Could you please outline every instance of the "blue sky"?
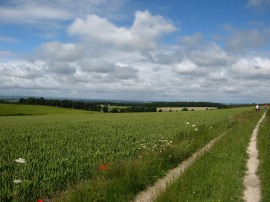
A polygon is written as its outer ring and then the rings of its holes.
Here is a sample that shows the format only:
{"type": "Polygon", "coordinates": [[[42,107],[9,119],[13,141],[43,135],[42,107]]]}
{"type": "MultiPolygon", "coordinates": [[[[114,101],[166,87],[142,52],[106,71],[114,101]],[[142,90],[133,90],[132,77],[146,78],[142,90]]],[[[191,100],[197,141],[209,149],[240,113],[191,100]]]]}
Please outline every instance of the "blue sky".
{"type": "Polygon", "coordinates": [[[270,0],[173,0],[169,1],[161,0],[136,1],[126,0],[81,0],[77,2],[69,0],[53,0],[49,1],[35,0],[8,0],[0,2],[0,95],[15,95],[104,99],[187,101],[201,101],[250,103],[269,102],[270,72],[270,0]]]}

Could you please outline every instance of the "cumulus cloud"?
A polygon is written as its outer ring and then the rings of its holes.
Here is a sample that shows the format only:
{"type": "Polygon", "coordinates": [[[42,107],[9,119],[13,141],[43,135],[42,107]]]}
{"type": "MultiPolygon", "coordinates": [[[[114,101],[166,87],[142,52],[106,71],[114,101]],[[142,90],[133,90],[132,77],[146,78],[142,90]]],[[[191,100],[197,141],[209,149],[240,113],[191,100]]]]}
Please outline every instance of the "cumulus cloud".
{"type": "Polygon", "coordinates": [[[182,61],[183,62],[177,64],[174,69],[177,73],[184,74],[192,74],[199,69],[197,65],[191,61],[187,60],[186,60],[182,61]]]}
{"type": "Polygon", "coordinates": [[[54,62],[50,62],[46,64],[46,71],[49,72],[60,74],[74,74],[76,72],[76,68],[72,63],[64,62],[52,61],[54,62]]]}
{"type": "Polygon", "coordinates": [[[233,27],[229,25],[225,25],[224,28],[229,34],[225,39],[226,45],[229,51],[238,52],[243,52],[263,47],[268,43],[270,42],[270,27],[264,25],[258,26],[253,27],[249,29],[243,30],[238,29],[233,27]]]}
{"type": "Polygon", "coordinates": [[[14,78],[25,79],[29,79],[29,80],[38,78],[43,77],[44,73],[43,69],[41,68],[36,68],[36,65],[38,64],[32,63],[18,62],[16,63],[11,63],[13,64],[7,63],[0,63],[0,65],[1,75],[5,77],[14,78]]]}
{"type": "Polygon", "coordinates": [[[79,61],[79,64],[82,71],[89,72],[104,73],[111,72],[115,69],[115,65],[111,63],[104,61],[106,60],[100,59],[94,59],[84,58],[79,61]]]}
{"type": "Polygon", "coordinates": [[[81,57],[82,51],[82,50],[80,47],[70,43],[50,42],[42,44],[36,51],[36,56],[40,59],[55,61],[73,61],[81,57]]]}
{"type": "Polygon", "coordinates": [[[197,32],[191,35],[183,36],[180,38],[182,44],[186,46],[189,46],[194,47],[199,45],[204,41],[204,37],[202,33],[201,32],[197,32]]]}
{"type": "Polygon", "coordinates": [[[237,78],[260,79],[269,79],[270,71],[270,59],[266,58],[258,57],[253,57],[255,58],[251,58],[245,59],[243,58],[238,60],[234,65],[233,63],[231,70],[233,74],[232,75],[237,78]]]}
{"type": "MultiPolygon", "coordinates": [[[[149,11],[136,11],[133,20],[124,26],[117,12],[125,0],[92,0],[73,2],[69,0],[61,1],[57,0],[48,1],[36,0],[10,0],[9,3],[0,5],[0,22],[43,24],[45,22],[65,22],[65,29],[68,35],[61,41],[43,42],[31,56],[31,61],[18,61],[7,57],[11,52],[0,49],[0,94],[10,93],[42,96],[46,95],[57,96],[95,98],[149,100],[169,100],[216,101],[220,102],[235,101],[251,101],[256,100],[256,96],[269,88],[270,60],[267,53],[255,50],[270,42],[270,30],[268,25],[252,23],[246,30],[241,30],[232,26],[225,26],[226,36],[219,36],[219,40],[225,40],[219,43],[207,40],[207,36],[200,32],[177,36],[178,44],[164,43],[163,37],[175,32],[177,28],[171,20],[159,15],[154,15],[149,11]],[[247,56],[245,51],[252,50],[254,54],[247,56]],[[65,42],[71,38],[73,42],[65,42]],[[2,57],[7,61],[3,62],[2,57]],[[58,6],[62,2],[62,7],[58,6]]],[[[6,36],[0,36],[0,41],[5,43],[16,42],[14,38],[6,36]]]]}
{"type": "Polygon", "coordinates": [[[202,66],[208,66],[217,67],[227,65],[229,64],[231,59],[229,55],[215,43],[211,43],[211,44],[206,46],[202,46],[201,48],[194,49],[191,51],[190,52],[190,57],[194,63],[195,62],[197,65],[202,66]]]}
{"type": "Polygon", "coordinates": [[[88,15],[86,19],[79,18],[74,21],[70,27],[69,25],[68,32],[72,35],[77,35],[86,37],[90,39],[95,40],[103,44],[107,44],[115,46],[120,48],[151,49],[156,48],[156,40],[165,34],[170,33],[176,31],[176,27],[168,20],[160,16],[154,16],[148,11],[141,12],[140,10],[135,13],[135,18],[133,24],[130,28],[124,27],[119,27],[114,24],[107,19],[96,15],[88,15]]]}

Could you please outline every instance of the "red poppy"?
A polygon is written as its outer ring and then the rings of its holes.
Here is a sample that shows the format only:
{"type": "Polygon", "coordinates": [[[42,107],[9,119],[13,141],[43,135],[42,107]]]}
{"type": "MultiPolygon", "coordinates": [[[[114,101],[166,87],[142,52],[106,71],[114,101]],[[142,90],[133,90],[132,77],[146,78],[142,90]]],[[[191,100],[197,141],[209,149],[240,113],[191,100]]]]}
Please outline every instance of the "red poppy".
{"type": "MultiPolygon", "coordinates": [[[[110,164],[105,164],[100,166],[99,165],[98,170],[104,169],[102,170],[107,170],[107,167],[112,165],[110,164]]],[[[109,167],[108,170],[109,171],[110,171],[109,167]]]]}

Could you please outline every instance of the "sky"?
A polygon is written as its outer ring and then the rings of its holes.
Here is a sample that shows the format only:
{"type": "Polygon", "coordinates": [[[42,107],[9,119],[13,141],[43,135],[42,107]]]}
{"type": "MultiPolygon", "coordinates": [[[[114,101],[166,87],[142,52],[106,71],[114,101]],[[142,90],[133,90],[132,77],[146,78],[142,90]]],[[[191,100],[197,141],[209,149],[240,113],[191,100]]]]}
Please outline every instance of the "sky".
{"type": "Polygon", "coordinates": [[[32,96],[100,99],[155,101],[204,101],[226,103],[270,103],[270,0],[132,0],[52,0],[48,1],[38,0],[0,0],[0,95],[11,96],[32,96]]]}

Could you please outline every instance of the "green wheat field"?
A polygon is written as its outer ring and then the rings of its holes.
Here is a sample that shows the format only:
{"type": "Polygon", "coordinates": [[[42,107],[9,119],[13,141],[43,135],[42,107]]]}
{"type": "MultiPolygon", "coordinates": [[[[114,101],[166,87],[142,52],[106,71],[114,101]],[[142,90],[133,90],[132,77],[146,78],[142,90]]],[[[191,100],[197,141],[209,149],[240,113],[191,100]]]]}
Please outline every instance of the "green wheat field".
{"type": "MultiPolygon", "coordinates": [[[[154,183],[158,179],[165,175],[166,171],[176,166],[210,141],[224,132],[236,131],[231,139],[225,140],[222,147],[216,149],[217,154],[224,148],[235,140],[242,144],[244,149],[235,152],[242,152],[243,158],[240,162],[241,171],[237,177],[241,177],[245,170],[245,147],[254,126],[261,116],[262,112],[258,113],[251,107],[183,112],[159,113],[135,113],[109,114],[68,109],[62,109],[55,107],[14,105],[10,104],[0,104],[0,201],[36,201],[40,198],[44,201],[131,201],[138,193],[154,183]],[[247,138],[241,143],[239,135],[244,126],[247,130],[246,134],[247,138]]],[[[192,192],[186,192],[195,184],[189,182],[195,177],[190,170],[173,189],[178,201],[182,191],[185,190],[185,196],[179,201],[200,201],[192,192]]],[[[265,144],[269,144],[269,130],[263,130],[266,141],[261,136],[262,151],[267,152],[265,144]]],[[[218,190],[219,196],[215,198],[214,191],[205,200],[219,199],[222,201],[222,191],[218,190]]],[[[260,172],[267,176],[269,163],[260,168],[260,172]]],[[[269,192],[269,178],[263,182],[265,192],[269,192]]],[[[210,160],[207,165],[214,163],[216,158],[204,156],[210,160]]],[[[226,176],[222,179],[212,179],[218,183],[225,181],[226,176]]],[[[241,188],[240,184],[236,191],[241,195],[241,188]]],[[[169,199],[164,195],[160,202],[169,199]]],[[[195,164],[194,169],[203,167],[195,164]]],[[[234,142],[234,147],[242,147],[234,142]]],[[[240,196],[231,200],[241,200],[240,196]]],[[[269,119],[267,115],[268,122],[264,127],[269,126],[269,119]]],[[[224,194],[231,195],[227,190],[224,194]]],[[[209,187],[211,184],[204,183],[209,187]]],[[[176,199],[170,198],[171,202],[176,199]]]]}

